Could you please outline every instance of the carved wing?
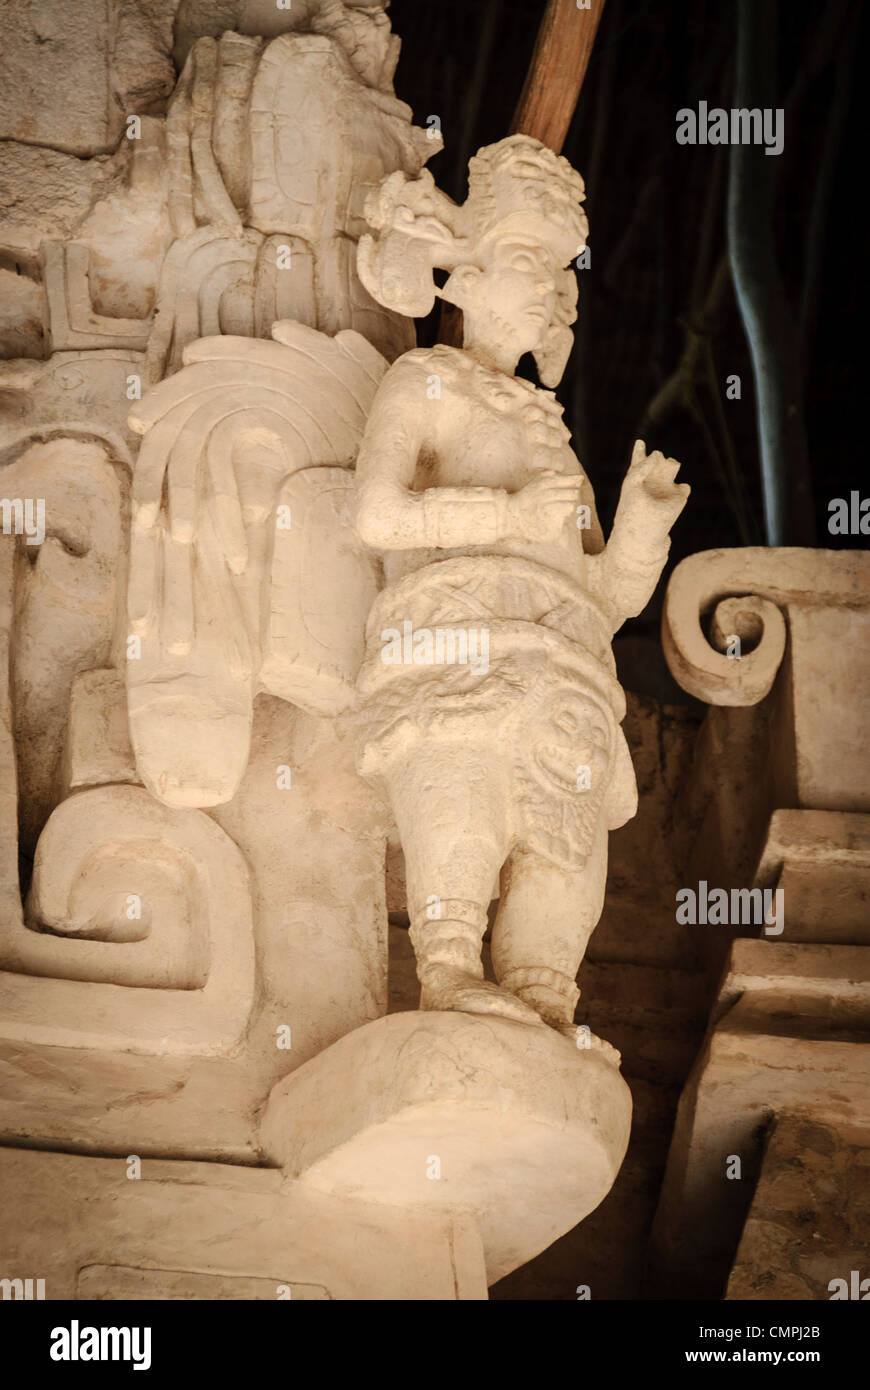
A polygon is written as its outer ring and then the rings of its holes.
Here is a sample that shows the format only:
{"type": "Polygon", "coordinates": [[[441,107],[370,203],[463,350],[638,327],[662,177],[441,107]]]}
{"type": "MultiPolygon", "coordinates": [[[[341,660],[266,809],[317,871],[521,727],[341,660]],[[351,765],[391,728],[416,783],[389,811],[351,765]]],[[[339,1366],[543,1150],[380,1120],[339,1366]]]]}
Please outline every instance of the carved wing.
{"type": "Polygon", "coordinates": [[[202,806],[224,803],[233,796],[247,764],[254,696],[264,687],[324,714],[350,703],[373,580],[370,561],[359,547],[358,583],[337,593],[328,558],[331,551],[352,552],[355,543],[347,507],[312,504],[313,493],[342,494],[334,473],[353,466],[369,407],[388,364],[358,333],[345,331],[332,338],[294,321],[276,323],[272,342],[224,336],[200,340],[184,350],[185,368],[147,394],[130,421],[144,437],[133,478],[133,516],[128,604],[131,639],[127,672],[131,734],[139,771],[152,793],[169,805],[202,806]],[[345,641],[325,667],[323,633],[328,629],[330,645],[340,633],[345,641]],[[339,597],[342,621],[329,620],[339,597]],[[303,489],[296,476],[303,472],[312,476],[303,489]],[[267,656],[268,685],[261,674],[267,656]],[[310,563],[319,548],[322,564],[310,563]]]}

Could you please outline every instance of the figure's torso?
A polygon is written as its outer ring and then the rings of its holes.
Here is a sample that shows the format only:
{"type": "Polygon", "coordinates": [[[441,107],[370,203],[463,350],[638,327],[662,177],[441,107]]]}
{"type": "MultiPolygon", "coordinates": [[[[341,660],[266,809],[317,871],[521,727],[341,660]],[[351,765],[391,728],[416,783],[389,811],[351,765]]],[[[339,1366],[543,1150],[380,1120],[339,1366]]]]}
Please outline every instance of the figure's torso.
{"type": "MultiPolygon", "coordinates": [[[[440,344],[432,349],[414,351],[402,361],[421,373],[421,409],[425,410],[427,440],[418,457],[411,490],[418,493],[434,488],[485,487],[515,493],[546,470],[585,478],[580,500],[592,509],[592,493],[570,445],[570,435],[562,419],[562,409],[551,394],[527,382],[481,366],[466,353],[440,344]]],[[[557,540],[529,541],[512,538],[480,546],[391,552],[384,557],[385,574],[389,582],[423,566],[460,555],[502,555],[522,558],[556,569],[583,585],[585,572],[583,514],[571,514],[557,540]]]]}

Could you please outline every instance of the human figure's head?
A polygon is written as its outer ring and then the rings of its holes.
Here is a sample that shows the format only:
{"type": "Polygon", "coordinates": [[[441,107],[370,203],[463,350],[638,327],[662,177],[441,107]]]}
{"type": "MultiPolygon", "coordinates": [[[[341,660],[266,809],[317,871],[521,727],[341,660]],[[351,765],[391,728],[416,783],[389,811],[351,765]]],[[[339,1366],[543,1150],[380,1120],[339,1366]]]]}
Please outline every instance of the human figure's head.
{"type": "Polygon", "coordinates": [[[551,386],[559,380],[571,346],[570,325],[576,316],[577,278],[567,267],[585,246],[589,228],[582,207],[584,182],[568,162],[531,137],[517,134],[479,151],[469,163],[469,196],[460,208],[435,188],[430,174],[411,181],[393,174],[366,206],[368,219],[381,235],[361,241],[359,263],[362,280],[379,301],[408,314],[428,313],[436,293],[463,310],[468,348],[515,363],[524,352],[534,352],[542,379],[551,386]],[[437,292],[431,275],[436,266],[451,272],[444,286],[437,292]]]}
{"type": "Polygon", "coordinates": [[[558,271],[552,252],[540,243],[522,236],[509,235],[492,239],[485,248],[479,248],[474,262],[464,262],[453,271],[442,291],[442,297],[463,310],[466,347],[478,346],[516,361],[526,352],[533,352],[541,346],[553,319],[558,271]]]}

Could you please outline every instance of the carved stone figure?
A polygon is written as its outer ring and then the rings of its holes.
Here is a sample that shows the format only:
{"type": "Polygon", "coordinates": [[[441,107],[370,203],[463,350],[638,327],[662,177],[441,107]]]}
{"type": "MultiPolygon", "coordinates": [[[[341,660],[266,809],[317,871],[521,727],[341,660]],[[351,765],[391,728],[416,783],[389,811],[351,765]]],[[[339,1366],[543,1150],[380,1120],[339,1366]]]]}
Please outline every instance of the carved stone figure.
{"type": "Polygon", "coordinates": [[[357,465],[359,535],[383,557],[386,586],[368,616],[366,658],[357,684],[362,698],[361,773],[383,787],[393,808],[406,858],[409,914],[424,1008],[490,1013],[570,1031],[578,993],[575,975],[603,904],[608,832],[635,814],[637,790],[621,723],[625,708],[610,645],[615,630],[648,603],[668,553],[670,529],[690,490],[674,481],[679,465],[637,443],[606,547],[595,514],[594,498],[553,394],[514,376],[521,355],[533,352],[547,386],[556,385],[568,357],[577,293],[571,262],[586,242],[582,179],[564,159],[529,137],[513,136],[479,152],[470,163],[468,200],[459,208],[436,189],[430,175],[389,177],[366,208],[376,235],[360,241],[359,266],[363,282],[378,301],[407,313],[426,313],[437,294],[463,311],[464,346],[412,350],[388,370],[372,405],[357,465]],[[493,931],[492,957],[498,985],[484,981],[480,953],[490,899],[500,875],[501,900],[493,931]],[[433,269],[450,271],[442,290],[435,289],[433,269]]]}
{"type": "MultiPolygon", "coordinates": [[[[442,142],[393,93],[398,44],[379,0],[0,0],[0,962],[0,1298],[96,1299],[475,1299],[559,1240],[559,1250],[495,1296],[640,1296],[642,1265],[667,1295],[821,1297],[859,1278],[868,1103],[870,820],[867,716],[870,553],[775,548],[703,551],[678,565],[663,604],[663,651],[680,686],[713,708],[673,707],[664,682],[623,697],[611,648],[615,631],[651,597],[686,493],[674,464],[637,441],[608,543],[554,393],[571,350],[579,254],[588,237],[580,175],[542,143],[518,134],[476,154],[464,206],[444,197],[423,167],[442,142]],[[442,297],[464,317],[463,345],[415,349],[414,323],[442,297]],[[684,884],[730,897],[733,921],[683,920],[684,884]],[[601,911],[610,854],[607,916],[583,976],[590,1005],[574,1028],[577,970],[601,911]],[[575,1231],[612,1189],[632,1132],[632,1086],[640,1110],[625,1174],[600,1218],[575,1231]],[[807,1224],[823,1171],[835,1220],[807,1224]],[[712,969],[723,979],[704,1042],[712,969]],[[480,941],[492,921],[491,974],[480,941]]],[[[548,4],[514,125],[559,145],[604,4],[548,4]]],[[[476,121],[496,7],[485,8],[464,111],[436,43],[403,72],[405,91],[432,100],[463,147],[476,121]]],[[[852,535],[868,503],[850,491],[852,535]]]]}

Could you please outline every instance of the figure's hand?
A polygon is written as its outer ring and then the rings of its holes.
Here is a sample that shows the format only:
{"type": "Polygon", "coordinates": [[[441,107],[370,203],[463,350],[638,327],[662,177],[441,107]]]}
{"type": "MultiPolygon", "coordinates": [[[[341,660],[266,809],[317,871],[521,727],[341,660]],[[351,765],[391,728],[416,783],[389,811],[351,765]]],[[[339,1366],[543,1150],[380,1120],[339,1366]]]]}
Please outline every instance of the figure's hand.
{"type": "Polygon", "coordinates": [[[680,465],[676,460],[667,458],[658,450],[647,456],[645,443],[639,439],[634,446],[631,463],[623,483],[616,518],[620,528],[642,531],[665,538],[685,505],[691,490],[688,484],[674,482],[680,465]]]}
{"type": "Polygon", "coordinates": [[[579,474],[564,474],[549,470],[541,473],[517,492],[509,495],[507,501],[507,516],[510,535],[526,541],[556,540],[567,520],[575,515],[583,482],[579,474]]]}

